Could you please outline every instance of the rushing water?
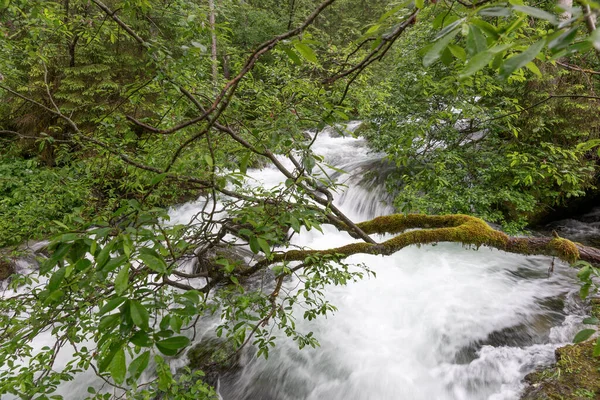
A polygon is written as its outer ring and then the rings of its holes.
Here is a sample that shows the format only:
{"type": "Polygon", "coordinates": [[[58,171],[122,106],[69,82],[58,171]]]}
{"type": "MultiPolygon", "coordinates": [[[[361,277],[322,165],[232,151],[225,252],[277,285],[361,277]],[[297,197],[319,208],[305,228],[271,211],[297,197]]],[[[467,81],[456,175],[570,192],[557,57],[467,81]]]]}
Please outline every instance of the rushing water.
{"type": "MultiPolygon", "coordinates": [[[[310,322],[302,320],[299,309],[297,327],[302,333],[312,331],[322,344],[319,348],[298,350],[297,345],[280,333],[268,360],[254,358],[250,348],[242,359],[242,368],[220,377],[219,393],[224,400],[377,399],[428,399],[518,399],[524,376],[536,368],[554,362],[554,348],[571,340],[578,328],[586,310],[577,300],[573,270],[558,262],[552,275],[547,274],[551,261],[548,257],[525,257],[484,248],[475,251],[456,244],[441,244],[434,246],[410,247],[388,257],[362,255],[351,258],[352,262],[366,264],[378,275],[343,287],[328,287],[327,297],[339,310],[333,314],[310,322]]],[[[337,193],[336,204],[353,220],[358,221],[393,212],[381,183],[381,173],[388,168],[379,155],[369,154],[363,139],[337,137],[326,131],[319,135],[313,149],[330,163],[349,172],[336,176],[347,188],[337,193]]],[[[324,226],[324,233],[306,232],[294,237],[294,244],[320,249],[343,245],[354,240],[330,226],[324,226]]],[[[59,390],[68,399],[84,398],[87,385],[96,385],[91,373],[87,373],[59,390]]],[[[187,223],[202,207],[202,199],[170,210],[171,223],[187,223]]],[[[250,172],[252,184],[272,187],[284,181],[282,175],[273,168],[250,172]]],[[[69,353],[59,356],[58,364],[69,360],[69,353]]],[[[173,361],[174,369],[184,364],[186,359],[173,361]]],[[[48,344],[41,337],[38,346],[48,344]]],[[[287,282],[291,289],[297,282],[287,282]]]]}
{"type": "MultiPolygon", "coordinates": [[[[297,327],[302,332],[312,331],[322,344],[319,348],[298,350],[297,345],[282,334],[268,360],[246,357],[242,370],[223,377],[220,386],[220,394],[224,400],[377,399],[517,399],[523,387],[522,380],[528,372],[553,362],[555,347],[571,340],[578,328],[584,311],[575,296],[573,274],[566,265],[558,264],[552,276],[548,275],[551,259],[544,257],[524,257],[485,248],[473,251],[456,244],[441,244],[436,246],[410,247],[389,257],[357,255],[350,261],[367,264],[378,276],[342,287],[328,287],[327,298],[339,309],[333,315],[310,322],[302,320],[300,309],[297,327]]],[[[337,196],[337,205],[353,219],[359,221],[392,212],[384,190],[369,173],[385,167],[376,155],[369,155],[362,139],[334,137],[326,132],[316,141],[314,150],[329,162],[349,172],[339,178],[346,180],[347,190],[337,196]]],[[[353,241],[348,235],[326,226],[324,233],[306,232],[295,239],[295,244],[315,248],[329,248],[353,241]]],[[[283,179],[274,169],[253,174],[265,187],[273,186],[283,179]]]]}

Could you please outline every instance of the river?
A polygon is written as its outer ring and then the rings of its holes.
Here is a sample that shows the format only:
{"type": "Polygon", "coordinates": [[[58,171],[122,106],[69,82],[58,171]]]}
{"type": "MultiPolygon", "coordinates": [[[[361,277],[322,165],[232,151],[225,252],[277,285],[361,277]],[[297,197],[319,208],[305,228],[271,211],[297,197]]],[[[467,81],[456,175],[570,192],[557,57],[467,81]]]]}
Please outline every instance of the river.
{"type": "MultiPolygon", "coordinates": [[[[572,340],[586,311],[577,299],[574,271],[564,264],[557,262],[553,274],[548,273],[552,260],[547,257],[525,257],[486,248],[477,251],[446,243],[437,245],[407,248],[390,257],[372,256],[353,256],[351,262],[367,264],[378,276],[342,287],[328,287],[327,298],[339,309],[333,315],[313,321],[302,320],[299,309],[297,329],[304,332],[312,331],[322,345],[318,348],[298,350],[297,345],[282,334],[268,360],[254,358],[251,348],[243,359],[243,369],[221,377],[219,392],[224,400],[377,399],[438,400],[518,399],[527,373],[554,362],[554,349],[572,340]]],[[[377,177],[377,168],[385,168],[380,155],[370,154],[363,139],[337,136],[331,129],[320,134],[312,149],[329,163],[345,170],[349,174],[338,176],[348,188],[337,196],[336,203],[355,222],[394,212],[386,202],[387,196],[377,177]]],[[[304,233],[294,239],[293,244],[319,249],[336,247],[353,241],[348,235],[326,226],[323,234],[313,231],[304,233]]],[[[250,170],[251,182],[270,188],[284,180],[276,169],[250,170]]],[[[172,210],[172,221],[184,222],[194,215],[200,205],[191,203],[172,210]]],[[[292,291],[298,282],[291,281],[287,285],[292,291]]]]}
{"type": "MultiPolygon", "coordinates": [[[[268,359],[254,357],[253,348],[247,348],[241,360],[241,367],[220,377],[218,390],[222,400],[366,400],[370,399],[431,400],[498,400],[518,399],[524,387],[523,379],[527,373],[554,362],[554,349],[571,341],[587,311],[577,297],[578,287],[573,269],[558,261],[550,275],[551,258],[538,256],[525,257],[487,248],[467,249],[458,244],[443,243],[433,246],[409,247],[389,257],[360,255],[349,259],[354,263],[364,263],[378,275],[344,286],[327,287],[327,299],[339,309],[334,314],[311,321],[303,320],[298,308],[297,330],[304,332],[313,332],[321,347],[299,350],[293,341],[276,332],[277,342],[268,359]]],[[[380,172],[388,168],[379,155],[370,153],[363,139],[338,136],[331,128],[320,134],[312,149],[329,163],[349,172],[336,177],[347,186],[337,194],[336,203],[354,222],[393,212],[380,178],[380,172]]],[[[352,242],[352,238],[330,226],[324,226],[323,233],[312,230],[293,237],[293,244],[318,249],[330,248],[352,242]]],[[[66,399],[84,399],[88,385],[96,386],[92,372],[88,372],[59,389],[66,399]]],[[[283,176],[275,169],[250,170],[248,184],[273,187],[283,182],[283,176]]],[[[200,199],[171,209],[169,223],[187,223],[201,208],[203,203],[200,199]]],[[[583,227],[572,222],[563,224],[582,234],[591,225],[582,221],[583,227]]],[[[203,320],[206,339],[212,335],[210,321],[203,320]]],[[[186,363],[185,357],[172,363],[174,370],[186,363]]],[[[58,366],[67,362],[70,355],[62,354],[57,362],[58,366]]],[[[293,290],[298,281],[286,281],[287,290],[293,290]]],[[[46,344],[43,337],[36,344],[41,347],[46,344]]]]}

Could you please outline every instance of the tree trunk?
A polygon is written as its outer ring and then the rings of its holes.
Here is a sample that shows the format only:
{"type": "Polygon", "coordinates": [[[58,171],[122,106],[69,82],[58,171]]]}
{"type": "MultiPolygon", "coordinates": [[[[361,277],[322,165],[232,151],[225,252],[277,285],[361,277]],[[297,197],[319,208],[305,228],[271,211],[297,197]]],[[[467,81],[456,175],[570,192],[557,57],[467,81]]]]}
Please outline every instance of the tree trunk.
{"type": "Polygon", "coordinates": [[[558,7],[564,10],[559,16],[559,20],[562,22],[569,20],[572,16],[570,9],[572,8],[573,4],[573,0],[557,0],[557,3],[558,7]]]}
{"type": "Polygon", "coordinates": [[[214,0],[209,0],[209,21],[211,33],[211,52],[212,70],[212,74],[213,84],[215,91],[217,90],[218,80],[218,70],[217,47],[217,41],[215,25],[215,7],[214,0]]]}

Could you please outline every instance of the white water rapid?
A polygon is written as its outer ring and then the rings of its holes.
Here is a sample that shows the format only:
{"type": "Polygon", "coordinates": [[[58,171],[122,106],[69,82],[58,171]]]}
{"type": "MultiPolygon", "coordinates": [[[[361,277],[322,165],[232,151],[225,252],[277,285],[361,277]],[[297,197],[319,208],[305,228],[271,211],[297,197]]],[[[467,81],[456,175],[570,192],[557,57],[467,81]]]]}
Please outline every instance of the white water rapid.
{"type": "MultiPolygon", "coordinates": [[[[242,370],[221,378],[220,393],[224,400],[299,400],[304,399],[353,400],[518,399],[524,376],[536,368],[554,362],[554,348],[571,340],[578,329],[583,312],[575,299],[573,273],[564,265],[557,265],[552,276],[548,277],[549,259],[545,257],[523,257],[485,248],[476,251],[466,249],[457,244],[441,244],[436,246],[410,247],[390,257],[372,256],[355,256],[350,261],[367,264],[378,276],[342,287],[328,287],[327,297],[339,309],[334,315],[309,322],[302,320],[300,311],[297,327],[301,332],[313,331],[321,344],[320,348],[299,350],[282,332],[268,360],[248,356],[242,370]]],[[[363,139],[333,137],[326,131],[320,135],[313,148],[316,153],[324,156],[326,161],[349,172],[339,178],[346,179],[347,189],[335,203],[356,222],[392,212],[391,208],[380,200],[387,198],[381,186],[361,187],[358,182],[372,183],[373,179],[364,179],[365,167],[372,168],[378,157],[369,154],[363,139]]],[[[295,238],[294,244],[320,249],[338,246],[353,240],[347,235],[327,226],[322,234],[311,230],[295,238]]],[[[254,171],[251,175],[269,188],[283,181],[282,176],[275,170],[254,171]]]]}
{"type": "MultiPolygon", "coordinates": [[[[577,285],[573,278],[574,272],[559,262],[549,277],[550,258],[520,256],[483,248],[476,251],[466,249],[457,244],[440,244],[436,246],[410,247],[388,257],[372,256],[354,256],[351,262],[366,263],[378,276],[342,287],[328,287],[326,298],[339,309],[333,315],[308,322],[298,318],[297,329],[304,333],[312,331],[321,344],[319,348],[298,350],[297,345],[280,333],[268,360],[254,358],[250,348],[242,359],[242,367],[221,377],[219,391],[223,400],[441,400],[518,399],[524,376],[536,368],[554,362],[554,348],[570,341],[580,326],[586,309],[576,300],[577,285]]],[[[312,149],[329,163],[350,172],[337,177],[348,186],[344,193],[338,193],[336,203],[353,220],[358,221],[393,212],[377,176],[386,167],[378,155],[369,154],[363,139],[337,137],[327,130],[319,135],[312,149]]],[[[294,238],[294,244],[319,249],[334,247],[351,242],[351,237],[325,225],[324,234],[314,231],[302,233],[294,238]]],[[[90,370],[58,389],[65,399],[85,399],[88,385],[101,389],[102,385],[90,370]]],[[[276,169],[250,171],[250,184],[272,187],[283,182],[283,177],[276,169]]],[[[202,199],[171,209],[171,223],[187,223],[202,208],[202,199]]],[[[60,353],[57,363],[58,368],[69,360],[70,353],[60,353]]],[[[54,343],[50,338],[42,337],[33,345],[40,347],[54,343]]],[[[185,364],[186,359],[173,360],[173,371],[185,364]]],[[[205,321],[201,331],[210,332],[205,321]]]]}

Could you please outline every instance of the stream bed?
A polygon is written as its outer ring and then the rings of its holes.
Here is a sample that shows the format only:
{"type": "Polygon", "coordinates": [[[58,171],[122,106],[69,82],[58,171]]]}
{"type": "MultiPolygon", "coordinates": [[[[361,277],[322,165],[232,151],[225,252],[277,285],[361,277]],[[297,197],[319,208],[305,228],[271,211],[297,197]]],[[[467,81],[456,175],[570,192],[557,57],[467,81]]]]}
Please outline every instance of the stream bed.
{"type": "MultiPolygon", "coordinates": [[[[579,299],[576,271],[558,260],[550,274],[551,257],[521,256],[487,248],[469,249],[458,244],[443,243],[433,246],[409,247],[387,257],[366,255],[354,256],[347,261],[366,264],[377,275],[342,287],[327,287],[327,299],[338,308],[333,314],[310,321],[302,320],[302,309],[298,307],[296,328],[303,333],[313,332],[321,347],[299,350],[297,344],[280,332],[275,331],[277,345],[267,359],[254,357],[255,349],[245,348],[238,368],[219,377],[218,392],[223,400],[387,400],[501,400],[518,399],[524,387],[523,377],[536,369],[554,363],[554,349],[571,341],[589,310],[579,299]]],[[[355,222],[394,212],[380,176],[390,168],[379,154],[370,154],[363,139],[336,135],[333,130],[324,130],[315,142],[313,150],[330,164],[347,171],[336,178],[346,186],[337,193],[336,204],[355,222]]],[[[550,227],[564,236],[597,244],[600,230],[600,208],[579,219],[559,221],[550,227]]],[[[348,235],[326,224],[322,233],[314,230],[295,235],[293,245],[323,250],[355,241],[348,235]]],[[[88,385],[103,388],[90,370],[58,389],[67,400],[85,398],[88,385]]],[[[285,179],[276,169],[249,170],[249,184],[272,188],[285,179]]],[[[189,222],[203,206],[202,199],[170,209],[170,224],[189,222]]],[[[204,339],[211,339],[213,321],[202,319],[204,339]]],[[[285,283],[285,290],[293,290],[300,283],[294,278],[285,283]]],[[[174,371],[187,363],[184,357],[171,363],[174,371]]],[[[68,361],[69,355],[64,353],[57,361],[58,366],[68,361]]],[[[33,267],[23,260],[20,273],[33,267]]],[[[41,337],[39,346],[46,345],[41,337]]]]}
{"type": "MultiPolygon", "coordinates": [[[[410,247],[388,257],[364,255],[351,257],[350,262],[366,264],[378,276],[340,287],[328,287],[326,298],[339,309],[332,315],[312,321],[302,320],[302,309],[298,310],[297,328],[303,332],[313,332],[322,345],[315,349],[298,350],[297,345],[282,333],[278,333],[277,347],[271,351],[268,360],[255,358],[250,348],[242,359],[242,368],[220,378],[219,393],[224,400],[260,400],[375,399],[438,400],[518,399],[524,387],[523,379],[527,373],[554,362],[554,349],[571,341],[587,311],[578,298],[575,271],[564,263],[556,262],[553,273],[549,273],[552,259],[540,256],[520,256],[486,248],[468,249],[458,244],[443,243],[434,246],[410,247]]],[[[380,155],[369,154],[364,140],[350,137],[341,137],[325,130],[316,141],[313,150],[328,162],[349,173],[340,177],[347,187],[336,199],[336,204],[356,222],[393,212],[387,195],[380,182],[378,170],[387,168],[380,155]]],[[[350,236],[326,225],[323,232],[305,232],[292,240],[295,245],[323,249],[339,246],[354,241],[350,236]]],[[[284,180],[274,168],[250,172],[256,183],[271,188],[284,180]]],[[[191,203],[172,211],[172,220],[183,223],[196,213],[197,207],[191,203]]],[[[293,290],[298,281],[287,282],[287,290],[293,290]]]]}

